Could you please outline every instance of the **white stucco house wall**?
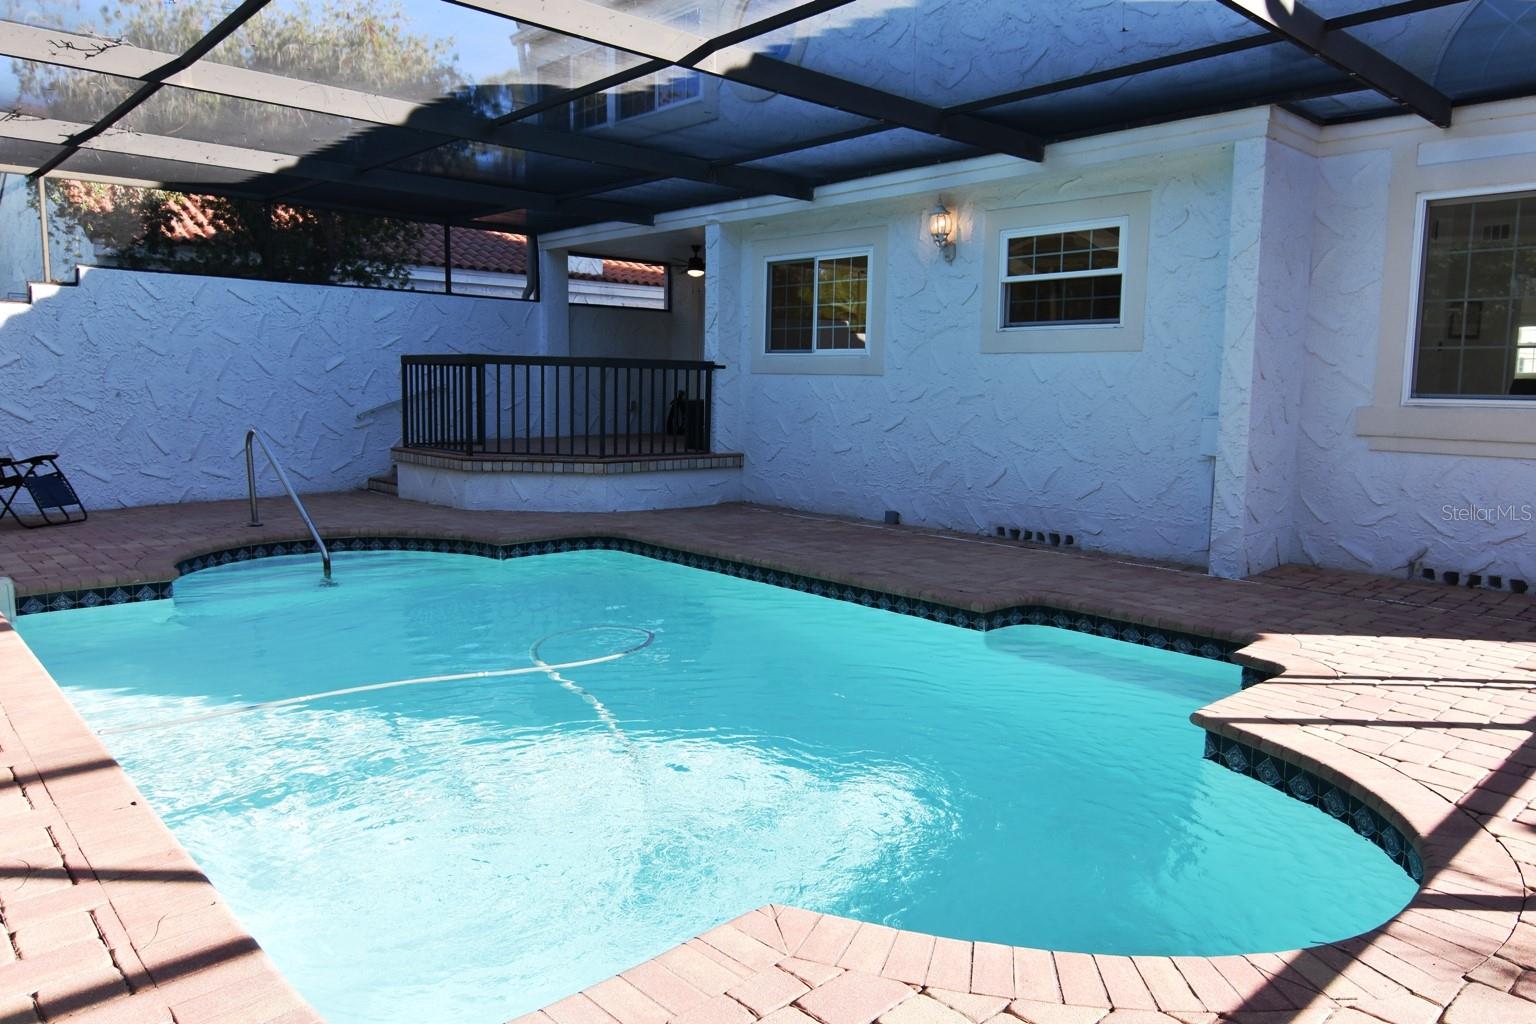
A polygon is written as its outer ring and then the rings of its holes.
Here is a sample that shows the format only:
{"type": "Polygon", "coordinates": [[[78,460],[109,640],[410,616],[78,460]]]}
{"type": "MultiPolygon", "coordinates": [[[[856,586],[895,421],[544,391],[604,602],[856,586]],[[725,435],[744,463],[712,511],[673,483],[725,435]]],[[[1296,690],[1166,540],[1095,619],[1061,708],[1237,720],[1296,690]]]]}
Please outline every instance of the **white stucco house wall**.
{"type": "Polygon", "coordinates": [[[768,504],[875,519],[895,510],[905,523],[989,534],[1019,530],[1086,548],[1192,564],[1235,577],[1294,562],[1396,574],[1448,571],[1501,585],[1536,579],[1536,403],[1523,399],[1415,400],[1405,382],[1416,336],[1422,209],[1429,196],[1536,192],[1536,100],[1461,107],[1449,131],[1406,117],[1321,128],[1269,107],[1054,144],[1041,165],[991,156],[821,187],[814,202],[758,198],[659,215],[655,227],[605,225],[543,236],[540,303],[101,271],[0,309],[0,362],[11,385],[0,398],[0,448],[63,450],[88,501],[102,506],[238,496],[243,483],[234,455],[247,422],[267,426],[307,489],[353,488],[386,465],[397,434],[398,354],[474,351],[715,359],[715,450],[744,453],[735,495],[768,504]],[[1006,330],[999,323],[1004,236],[1081,223],[1114,223],[1122,232],[1123,310],[1114,328],[1006,330]],[[767,264],[781,258],[850,253],[869,256],[868,323],[862,351],[770,353],[765,342],[767,264]],[[630,254],[659,236],[700,239],[708,275],[675,293],[671,309],[576,313],[568,256],[616,249],[630,254]],[[952,263],[929,236],[929,213],[940,201],[957,216],[952,263]]]}
{"type": "MultiPolygon", "coordinates": [[[[1240,577],[1291,561],[1383,573],[1451,572],[1505,585],[1536,577],[1536,406],[1525,400],[1425,400],[1406,397],[1404,369],[1413,338],[1419,254],[1415,234],[1425,197],[1466,192],[1520,193],[1536,189],[1536,104],[1526,99],[1461,109],[1447,132],[1406,117],[1322,129],[1269,107],[1054,145],[1040,166],[992,157],[825,187],[811,208],[788,200],[751,201],[664,216],[656,228],[703,227],[709,241],[705,352],[728,367],[717,386],[717,446],[745,452],[744,495],[751,500],[870,518],[894,509],[905,522],[993,534],[999,528],[1070,536],[1081,546],[1210,566],[1212,572],[1240,577]],[[1076,345],[1066,331],[997,343],[997,245],[1008,227],[1138,214],[1147,216],[1139,329],[1124,344],[1076,345]],[[761,281],[774,254],[845,251],[852,245],[874,253],[868,354],[775,360],[763,351],[761,281]],[[947,264],[928,234],[928,212],[940,198],[958,214],[956,258],[947,264]]],[[[545,244],[598,247],[635,229],[572,231],[545,244]]]]}

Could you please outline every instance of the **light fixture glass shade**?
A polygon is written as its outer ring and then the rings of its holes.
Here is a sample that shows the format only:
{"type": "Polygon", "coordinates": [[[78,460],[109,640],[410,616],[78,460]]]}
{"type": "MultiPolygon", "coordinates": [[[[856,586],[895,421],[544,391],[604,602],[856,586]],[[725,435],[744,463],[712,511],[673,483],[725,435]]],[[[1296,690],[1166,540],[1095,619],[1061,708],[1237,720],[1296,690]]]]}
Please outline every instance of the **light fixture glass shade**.
{"type": "Polygon", "coordinates": [[[954,216],[941,202],[932,211],[929,218],[929,227],[931,235],[936,245],[944,246],[950,243],[954,225],[954,216]]]}
{"type": "Polygon", "coordinates": [[[705,276],[705,264],[700,254],[701,246],[695,245],[692,246],[693,254],[687,261],[685,272],[688,276],[696,278],[705,276]]]}

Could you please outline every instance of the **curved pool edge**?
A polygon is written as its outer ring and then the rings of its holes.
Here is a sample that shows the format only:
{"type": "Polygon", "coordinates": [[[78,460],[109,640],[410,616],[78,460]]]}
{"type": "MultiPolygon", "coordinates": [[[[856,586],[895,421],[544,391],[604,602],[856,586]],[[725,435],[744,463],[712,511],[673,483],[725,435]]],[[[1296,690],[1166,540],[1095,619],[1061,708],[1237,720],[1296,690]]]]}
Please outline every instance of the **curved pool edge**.
{"type": "MultiPolygon", "coordinates": [[[[1318,656],[1302,636],[1235,627],[1233,615],[1264,616],[1223,599],[1223,636],[1240,646],[1231,658],[1272,676],[1195,713],[1201,727],[1306,768],[1360,797],[1418,845],[1426,883],[1400,914],[1365,935],[1304,950],[1236,957],[1120,957],[1044,951],[929,937],[817,914],[801,936],[809,912],[780,907],[758,909],[528,1018],[543,1024],[559,1024],[581,1012],[632,1024],[752,1020],[794,1005],[831,1024],[878,1017],[892,1007],[864,1013],[897,993],[896,1003],[932,998],[979,1022],[998,1013],[1045,1021],[1052,1006],[1222,1016],[1245,1011],[1322,1021],[1328,1008],[1351,1008],[1388,1021],[1434,1021],[1454,1000],[1468,1004],[1466,1020],[1536,1020],[1531,1004],[1512,996],[1487,964],[1530,965],[1533,927],[1518,921],[1525,893],[1519,864],[1501,841],[1463,807],[1380,759],[1319,734],[1364,684],[1394,681],[1378,664],[1358,686],[1334,655],[1318,656]],[[783,944],[764,942],[771,921],[783,944]]],[[[84,876],[123,924],[151,913],[161,920],[199,912],[163,908],[134,871],[140,862],[162,860],[183,872],[191,862],[111,760],[78,774],[79,758],[99,762],[106,753],[14,632],[0,633],[0,704],[19,751],[47,748],[45,760],[20,763],[17,779],[35,778],[47,790],[53,816],[78,846],[84,876]],[[118,878],[124,852],[145,848],[118,878]],[[120,815],[106,834],[101,807],[120,815]]],[[[245,999],[247,988],[292,1003],[275,1016],[241,1013],[247,1020],[316,1020],[224,908],[196,867],[181,901],[211,912],[206,925],[182,917],[182,941],[242,951],[207,968],[193,958],[162,984],[150,965],[165,954],[154,950],[146,961],[131,932],[112,940],[102,928],[101,947],[143,964],[150,984],[121,999],[144,1004],[143,994],[167,989],[183,1000],[245,999]]],[[[1134,622],[1114,601],[1062,596],[1043,589],[1030,600],[1134,622]]],[[[1139,619],[1146,626],[1194,631],[1191,617],[1163,613],[1139,619]]],[[[675,537],[623,539],[681,547],[675,537]]],[[[865,587],[872,579],[862,573],[840,586],[865,587]]],[[[1432,684],[1420,676],[1399,672],[1422,690],[1432,684]]],[[[1514,787],[1529,781],[1530,767],[1519,767],[1514,787]]],[[[1487,794],[1467,778],[1468,799],[1487,794]]],[[[19,982],[0,982],[0,996],[9,996],[19,982]]],[[[1536,693],[1536,686],[1522,682],[1521,695],[1536,693]]]]}
{"type": "Polygon", "coordinates": [[[1301,733],[1288,720],[1317,714],[1304,690],[1317,682],[1310,663],[1297,673],[1271,661],[1275,676],[1198,710],[1191,718],[1201,727],[1306,770],[1355,796],[1410,840],[1423,858],[1421,888],[1397,915],[1361,935],[1302,949],[1230,956],[1126,956],[1065,952],[945,938],[781,905],[759,907],[594,986],[518,1019],[517,1024],[561,1024],[574,1019],[611,1019],[621,1024],[691,1024],[768,1019],[776,1024],[805,1024],[785,1007],[824,1022],[871,1021],[910,1003],[893,1021],[1095,1022],[1113,1011],[1133,1011],[1126,1021],[1325,1021],[1336,1010],[1354,1012],[1349,1021],[1428,1022],[1469,993],[1479,1002],[1462,1021],[1483,1023],[1536,1021],[1536,1012],[1478,977],[1516,933],[1526,892],[1519,865],[1495,836],[1454,803],[1365,754],[1301,733]]]}

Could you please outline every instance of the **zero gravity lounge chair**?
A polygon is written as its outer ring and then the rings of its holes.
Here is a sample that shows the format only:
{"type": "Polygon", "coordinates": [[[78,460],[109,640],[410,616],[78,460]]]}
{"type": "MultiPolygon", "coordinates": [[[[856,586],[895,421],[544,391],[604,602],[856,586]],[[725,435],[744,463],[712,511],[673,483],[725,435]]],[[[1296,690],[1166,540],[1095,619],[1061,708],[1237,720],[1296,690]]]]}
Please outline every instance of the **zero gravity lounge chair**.
{"type": "Polygon", "coordinates": [[[87,513],[72,486],[56,463],[57,454],[45,454],[19,459],[0,457],[0,522],[9,514],[26,528],[81,522],[87,518],[87,513]],[[27,493],[42,521],[29,523],[23,519],[13,504],[23,490],[27,493]]]}

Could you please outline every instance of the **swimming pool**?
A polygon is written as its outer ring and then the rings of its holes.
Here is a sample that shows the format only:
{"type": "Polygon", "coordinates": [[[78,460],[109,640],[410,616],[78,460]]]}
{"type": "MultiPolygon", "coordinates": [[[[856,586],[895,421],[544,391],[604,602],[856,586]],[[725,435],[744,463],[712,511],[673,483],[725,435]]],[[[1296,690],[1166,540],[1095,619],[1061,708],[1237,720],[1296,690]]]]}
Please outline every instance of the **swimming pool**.
{"type": "Polygon", "coordinates": [[[505,560],[407,552],[338,554],[336,588],[319,588],[313,558],[276,558],[195,573],[176,582],[176,599],[22,617],[18,629],[296,988],[335,1023],[446,1020],[491,1023],[554,1000],[770,900],[967,939],[1106,953],[1214,954],[1282,949],[1349,936],[1388,919],[1416,890],[1403,871],[1345,825],[1206,760],[1189,712],[1239,687],[1235,666],[1044,626],[977,632],[608,550],[505,560]],[[326,691],[326,698],[246,708],[326,691]]]}

